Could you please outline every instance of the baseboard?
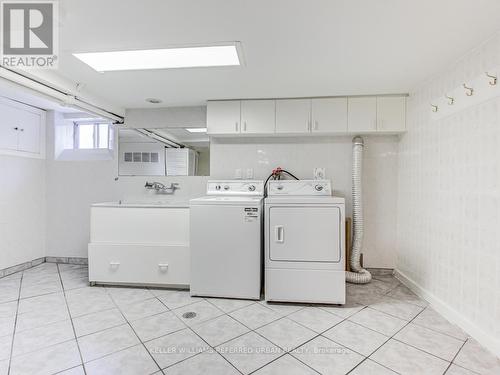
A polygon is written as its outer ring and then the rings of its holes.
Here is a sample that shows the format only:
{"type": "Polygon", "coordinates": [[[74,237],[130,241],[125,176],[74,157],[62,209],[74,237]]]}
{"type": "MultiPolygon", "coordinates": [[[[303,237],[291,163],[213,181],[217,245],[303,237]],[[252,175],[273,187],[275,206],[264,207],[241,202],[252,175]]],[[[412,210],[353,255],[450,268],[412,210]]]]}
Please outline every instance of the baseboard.
{"type": "Polygon", "coordinates": [[[88,265],[88,258],[68,257],[43,257],[39,258],[29,261],[25,262],[9,267],[0,270],[0,278],[31,268],[46,262],[49,263],[60,263],[80,265],[88,265]]]}
{"type": "Polygon", "coordinates": [[[496,356],[500,357],[500,340],[499,340],[479,327],[473,322],[468,319],[430,292],[425,289],[412,279],[397,269],[394,272],[394,276],[416,294],[427,301],[434,310],[435,310],[448,320],[458,326],[483,346],[493,352],[496,356]]]}
{"type": "Polygon", "coordinates": [[[88,258],[78,257],[60,257],[48,256],[44,258],[47,263],[62,263],[67,264],[84,265],[88,265],[88,258]]]}

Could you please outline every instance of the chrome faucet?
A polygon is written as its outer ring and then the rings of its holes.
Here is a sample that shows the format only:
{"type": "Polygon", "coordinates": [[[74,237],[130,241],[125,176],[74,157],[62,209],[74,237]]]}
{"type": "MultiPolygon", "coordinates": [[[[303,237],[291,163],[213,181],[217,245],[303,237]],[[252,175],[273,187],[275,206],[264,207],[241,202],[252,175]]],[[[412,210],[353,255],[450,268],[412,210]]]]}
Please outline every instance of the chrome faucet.
{"type": "Polygon", "coordinates": [[[158,194],[174,194],[175,190],[179,189],[178,184],[179,183],[171,183],[169,187],[161,183],[157,182],[146,182],[145,187],[147,189],[155,190],[158,194]]]}

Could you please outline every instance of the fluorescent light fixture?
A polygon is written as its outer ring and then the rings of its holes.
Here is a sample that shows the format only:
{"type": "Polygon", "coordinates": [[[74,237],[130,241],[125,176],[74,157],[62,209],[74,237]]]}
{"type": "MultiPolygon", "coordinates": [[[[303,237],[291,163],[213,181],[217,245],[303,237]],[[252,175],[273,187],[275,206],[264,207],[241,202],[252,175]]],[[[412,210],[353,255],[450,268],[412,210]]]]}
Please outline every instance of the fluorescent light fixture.
{"type": "Polygon", "coordinates": [[[191,133],[205,133],[207,132],[207,128],[185,128],[185,130],[191,133]]]}
{"type": "Polygon", "coordinates": [[[111,71],[130,70],[166,69],[175,68],[200,67],[231,66],[236,66],[240,65],[240,60],[237,47],[238,43],[228,45],[221,45],[186,47],[182,47],[158,49],[120,51],[77,53],[72,54],[77,58],[99,72],[111,71]]]}

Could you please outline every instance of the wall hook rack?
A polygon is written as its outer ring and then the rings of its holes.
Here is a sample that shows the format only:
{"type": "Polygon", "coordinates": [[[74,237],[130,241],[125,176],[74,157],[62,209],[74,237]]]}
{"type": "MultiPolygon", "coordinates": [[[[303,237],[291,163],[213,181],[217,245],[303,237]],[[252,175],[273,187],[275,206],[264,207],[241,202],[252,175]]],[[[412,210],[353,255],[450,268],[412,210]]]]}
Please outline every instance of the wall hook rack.
{"type": "Polygon", "coordinates": [[[438,112],[439,108],[437,105],[431,104],[432,110],[432,112],[438,112]]]}
{"type": "Polygon", "coordinates": [[[447,95],[446,96],[447,100],[448,98],[448,105],[453,105],[455,102],[455,98],[451,97],[447,95]]]}
{"type": "Polygon", "coordinates": [[[492,86],[495,86],[497,83],[497,76],[492,75],[487,72],[485,73],[488,78],[490,78],[489,84],[492,86]]]}
{"type": "Polygon", "coordinates": [[[474,92],[474,89],[472,87],[468,87],[464,82],[463,86],[466,90],[466,95],[468,96],[472,96],[474,92]]]}

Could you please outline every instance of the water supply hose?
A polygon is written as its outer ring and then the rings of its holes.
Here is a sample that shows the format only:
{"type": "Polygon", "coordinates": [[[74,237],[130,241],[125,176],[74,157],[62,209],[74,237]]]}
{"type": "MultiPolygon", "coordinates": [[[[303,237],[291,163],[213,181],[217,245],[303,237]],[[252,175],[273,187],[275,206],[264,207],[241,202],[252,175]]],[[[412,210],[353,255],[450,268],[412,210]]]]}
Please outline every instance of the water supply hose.
{"type": "Polygon", "coordinates": [[[362,199],[362,162],[364,142],[362,137],[356,136],[353,140],[353,153],[352,176],[352,188],[353,210],[353,244],[349,260],[350,264],[351,272],[346,272],[346,281],[351,283],[362,284],[370,282],[372,277],[369,271],[361,267],[360,259],[363,247],[363,237],[364,229],[362,199]]]}

